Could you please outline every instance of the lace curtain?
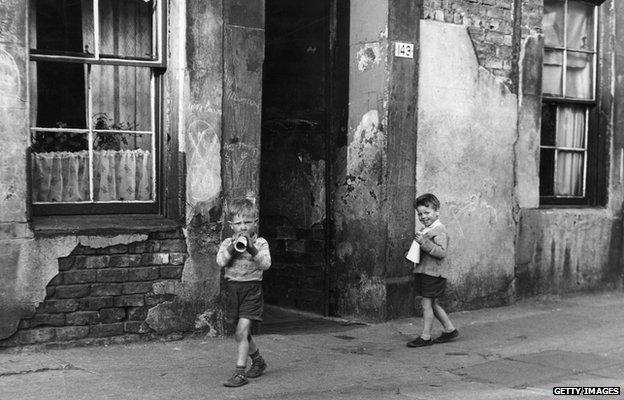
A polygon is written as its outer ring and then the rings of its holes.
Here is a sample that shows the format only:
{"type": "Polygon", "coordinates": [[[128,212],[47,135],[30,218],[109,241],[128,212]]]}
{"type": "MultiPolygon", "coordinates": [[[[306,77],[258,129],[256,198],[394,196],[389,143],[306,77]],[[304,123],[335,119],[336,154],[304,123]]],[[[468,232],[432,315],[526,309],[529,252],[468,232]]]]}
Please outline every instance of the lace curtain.
{"type": "MultiPolygon", "coordinates": [[[[141,150],[123,150],[119,151],[94,151],[94,201],[120,201],[147,200],[151,199],[152,187],[152,163],[150,151],[141,150]]],[[[53,152],[33,154],[33,202],[73,202],[90,201],[89,188],[89,156],[87,151],[79,152],[53,152]]]]}

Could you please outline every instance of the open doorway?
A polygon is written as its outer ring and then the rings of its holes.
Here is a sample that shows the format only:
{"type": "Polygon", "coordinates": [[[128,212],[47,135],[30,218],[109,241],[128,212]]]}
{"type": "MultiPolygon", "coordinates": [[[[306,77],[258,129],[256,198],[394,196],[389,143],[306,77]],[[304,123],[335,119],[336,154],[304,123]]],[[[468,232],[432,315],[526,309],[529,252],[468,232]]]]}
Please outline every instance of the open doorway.
{"type": "Polygon", "coordinates": [[[262,113],[260,208],[260,233],[269,240],[272,256],[272,267],[264,276],[265,303],[272,305],[330,316],[333,307],[330,287],[331,265],[329,261],[331,248],[331,184],[332,152],[342,135],[346,136],[346,107],[348,95],[348,24],[349,2],[338,0],[266,0],[265,44],[262,113]]]}

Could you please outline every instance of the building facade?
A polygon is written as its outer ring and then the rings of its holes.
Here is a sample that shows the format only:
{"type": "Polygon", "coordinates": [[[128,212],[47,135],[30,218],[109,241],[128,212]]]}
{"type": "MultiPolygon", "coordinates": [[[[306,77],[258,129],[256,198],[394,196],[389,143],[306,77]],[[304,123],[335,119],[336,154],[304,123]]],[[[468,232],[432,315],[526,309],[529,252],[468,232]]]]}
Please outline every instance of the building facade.
{"type": "Polygon", "coordinates": [[[2,0],[0,6],[0,132],[5,148],[0,165],[0,337],[2,346],[73,340],[96,341],[106,337],[139,338],[194,331],[222,334],[221,273],[214,258],[220,241],[230,233],[225,210],[232,197],[252,197],[260,207],[260,233],[269,240],[274,264],[265,275],[265,298],[268,303],[335,316],[377,321],[416,314],[410,264],[404,257],[417,225],[412,202],[418,194],[433,192],[442,200],[441,218],[450,231],[452,271],[444,300],[451,311],[507,304],[520,297],[622,287],[624,276],[622,217],[624,186],[624,5],[614,0],[350,0],[299,1],[285,0],[33,0],[26,2],[2,0]]]}

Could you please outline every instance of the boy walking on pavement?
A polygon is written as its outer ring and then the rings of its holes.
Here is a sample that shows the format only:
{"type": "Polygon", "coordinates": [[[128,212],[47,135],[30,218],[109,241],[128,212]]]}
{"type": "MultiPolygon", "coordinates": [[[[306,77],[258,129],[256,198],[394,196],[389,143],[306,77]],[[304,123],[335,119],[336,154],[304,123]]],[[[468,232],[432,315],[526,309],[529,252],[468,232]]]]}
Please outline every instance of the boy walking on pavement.
{"type": "Polygon", "coordinates": [[[457,337],[458,333],[447,314],[438,302],[438,298],[444,293],[448,268],[446,257],[449,243],[449,239],[445,226],[440,222],[439,217],[440,202],[435,195],[428,193],[420,196],[416,199],[414,204],[420,222],[424,225],[424,229],[416,233],[414,239],[420,246],[421,254],[419,263],[415,264],[414,270],[415,276],[415,296],[422,296],[423,324],[422,334],[417,338],[407,343],[407,347],[418,347],[429,346],[435,343],[442,343],[447,342],[457,337]],[[443,333],[435,339],[431,340],[431,328],[434,316],[443,326],[443,333]]]}
{"type": "Polygon", "coordinates": [[[267,365],[250,333],[252,325],[262,320],[263,306],[262,280],[263,272],[270,267],[271,259],[267,241],[257,235],[258,221],[258,210],[254,202],[245,198],[232,200],[229,209],[230,225],[233,231],[233,236],[225,239],[221,244],[217,254],[217,264],[225,270],[226,322],[236,324],[235,339],[237,343],[238,355],[235,369],[231,377],[223,384],[227,387],[238,387],[248,383],[248,378],[257,378],[263,373],[267,365]],[[251,367],[245,372],[248,355],[252,360],[251,367]]]}

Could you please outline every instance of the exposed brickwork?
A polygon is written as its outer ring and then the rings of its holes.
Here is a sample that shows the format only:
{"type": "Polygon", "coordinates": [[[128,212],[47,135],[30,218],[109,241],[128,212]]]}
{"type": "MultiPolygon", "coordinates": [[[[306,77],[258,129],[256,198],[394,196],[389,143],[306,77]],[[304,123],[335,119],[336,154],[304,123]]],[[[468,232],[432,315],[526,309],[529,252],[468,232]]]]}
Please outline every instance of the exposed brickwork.
{"type": "Polygon", "coordinates": [[[516,65],[520,48],[520,38],[525,39],[529,34],[541,33],[543,6],[543,0],[424,0],[424,18],[467,26],[477,54],[480,64],[494,74],[500,77],[513,89],[517,71],[516,65]],[[517,3],[522,6],[518,13],[514,9],[517,3]]]}
{"type": "Polygon", "coordinates": [[[183,265],[187,257],[185,240],[181,231],[152,233],[145,242],[101,248],[78,247],[67,257],[59,259],[59,273],[46,288],[47,298],[40,304],[32,318],[22,320],[15,335],[4,341],[0,345],[22,345],[58,341],[68,341],[86,338],[97,338],[131,334],[143,334],[151,332],[145,321],[150,308],[160,303],[173,300],[175,296],[161,292],[154,293],[154,283],[178,282],[182,275],[183,265]]]}
{"type": "Polygon", "coordinates": [[[510,85],[512,81],[514,18],[514,0],[424,0],[424,18],[447,22],[447,23],[462,24],[467,26],[476,50],[480,65],[488,69],[494,74],[503,78],[506,83],[510,85]]]}
{"type": "Polygon", "coordinates": [[[268,237],[272,258],[272,267],[263,275],[265,299],[268,303],[305,310],[318,312],[324,309],[324,302],[324,230],[319,228],[313,229],[295,229],[290,225],[278,226],[267,232],[275,238],[268,237]]]}
{"type": "Polygon", "coordinates": [[[543,0],[522,0],[522,38],[525,38],[529,35],[543,32],[542,31],[543,5],[543,0]]]}

